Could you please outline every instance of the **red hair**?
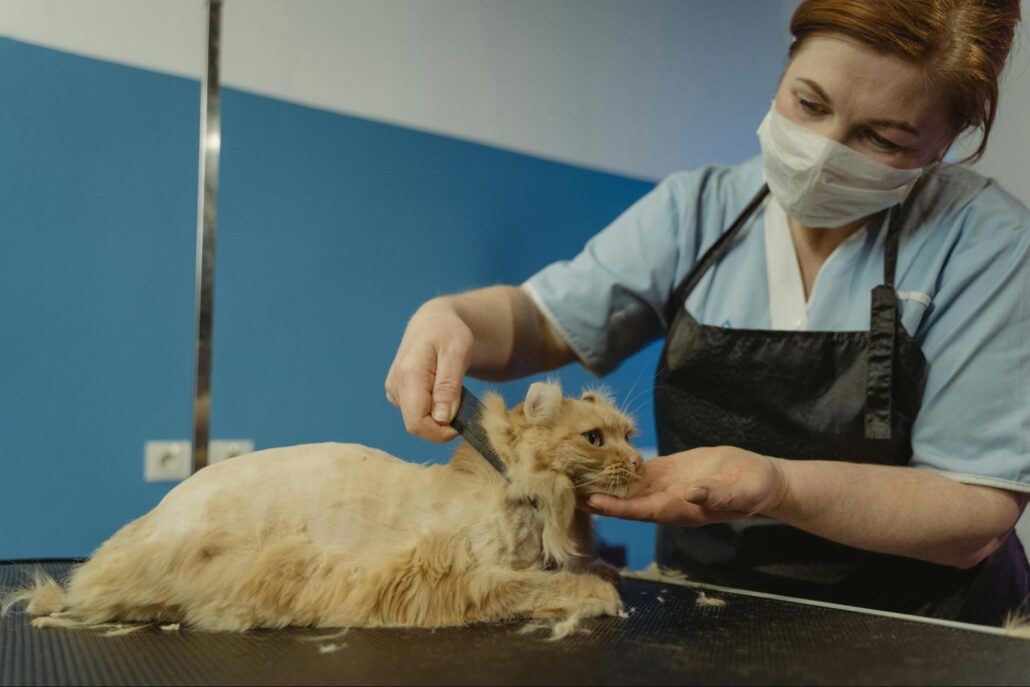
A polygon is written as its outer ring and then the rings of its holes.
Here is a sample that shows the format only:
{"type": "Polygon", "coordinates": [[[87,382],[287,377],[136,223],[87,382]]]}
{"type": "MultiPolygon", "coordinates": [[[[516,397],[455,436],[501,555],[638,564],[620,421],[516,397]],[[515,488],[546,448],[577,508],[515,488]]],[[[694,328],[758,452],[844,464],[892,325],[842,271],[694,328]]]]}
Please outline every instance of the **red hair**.
{"type": "Polygon", "coordinates": [[[996,114],[999,96],[999,77],[1007,57],[1020,17],[1020,0],[804,0],[793,15],[790,28],[795,39],[789,52],[792,57],[807,37],[816,33],[835,33],[854,39],[885,53],[896,55],[922,67],[931,81],[943,88],[948,104],[949,121],[956,135],[969,127],[979,127],[983,132],[979,148],[964,161],[977,160],[983,155],[996,114]]]}

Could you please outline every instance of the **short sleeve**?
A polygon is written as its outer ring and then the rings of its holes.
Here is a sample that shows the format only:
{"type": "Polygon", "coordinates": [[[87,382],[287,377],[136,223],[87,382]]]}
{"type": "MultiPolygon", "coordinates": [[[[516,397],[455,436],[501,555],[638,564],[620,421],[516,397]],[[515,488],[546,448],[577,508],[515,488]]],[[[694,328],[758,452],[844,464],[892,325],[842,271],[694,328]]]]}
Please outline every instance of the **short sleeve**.
{"type": "Polygon", "coordinates": [[[741,203],[737,191],[760,185],[760,167],[753,163],[734,167],[713,166],[669,176],[622,214],[613,223],[589,240],[580,254],[570,260],[550,264],[522,285],[550,322],[575,351],[584,365],[597,375],[605,374],[645,345],[662,335],[667,327],[663,308],[680,278],[695,261],[705,242],[716,239],[723,226],[727,209],[741,203]]]}
{"type": "Polygon", "coordinates": [[[962,213],[960,234],[938,278],[939,287],[917,336],[928,362],[927,381],[921,407],[913,428],[913,466],[945,472],[957,480],[1030,493],[1030,213],[994,184],[988,184],[962,213]]]}

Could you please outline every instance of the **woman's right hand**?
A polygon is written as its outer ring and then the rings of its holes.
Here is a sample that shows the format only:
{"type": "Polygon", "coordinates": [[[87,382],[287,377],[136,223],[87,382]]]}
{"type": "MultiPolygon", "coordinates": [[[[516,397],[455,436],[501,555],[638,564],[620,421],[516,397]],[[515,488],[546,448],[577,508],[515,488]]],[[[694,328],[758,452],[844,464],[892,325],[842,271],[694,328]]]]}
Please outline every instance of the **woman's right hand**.
{"type": "Polygon", "coordinates": [[[434,442],[444,442],[453,439],[457,433],[449,424],[458,410],[463,377],[468,369],[474,337],[471,330],[445,297],[428,301],[414,314],[408,324],[385,382],[385,389],[388,401],[401,410],[407,432],[434,442]]]}

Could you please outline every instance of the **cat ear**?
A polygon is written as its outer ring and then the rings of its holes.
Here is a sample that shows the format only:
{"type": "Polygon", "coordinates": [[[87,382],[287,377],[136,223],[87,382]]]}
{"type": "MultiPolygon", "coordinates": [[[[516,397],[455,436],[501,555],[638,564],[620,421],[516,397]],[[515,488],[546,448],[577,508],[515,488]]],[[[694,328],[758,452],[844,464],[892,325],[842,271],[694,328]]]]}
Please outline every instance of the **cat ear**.
{"type": "Polygon", "coordinates": [[[560,386],[556,384],[536,382],[531,385],[526,397],[523,410],[527,418],[534,422],[545,421],[553,417],[559,410],[562,399],[562,391],[560,386]]]}
{"type": "Polygon", "coordinates": [[[600,386],[584,391],[579,400],[594,403],[606,403],[610,405],[614,405],[614,395],[611,390],[604,386],[600,386]]]}

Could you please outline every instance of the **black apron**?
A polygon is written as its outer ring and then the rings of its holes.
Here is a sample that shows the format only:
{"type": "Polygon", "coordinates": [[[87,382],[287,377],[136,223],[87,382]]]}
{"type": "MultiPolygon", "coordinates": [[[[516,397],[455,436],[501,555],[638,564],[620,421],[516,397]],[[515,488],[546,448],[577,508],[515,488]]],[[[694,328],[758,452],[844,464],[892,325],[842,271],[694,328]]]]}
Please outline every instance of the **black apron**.
{"type": "MultiPolygon", "coordinates": [[[[903,466],[911,461],[911,428],[919,410],[927,365],[924,355],[900,323],[894,283],[898,246],[904,217],[919,189],[912,190],[904,206],[891,208],[885,244],[884,283],[872,289],[870,331],[823,332],[732,329],[699,324],[685,308],[686,299],[708,270],[726,254],[769,192],[765,186],[676,288],[665,309],[669,328],[657,369],[654,396],[659,453],[665,455],[703,446],[729,445],[778,458],[833,460],[903,466]]],[[[966,570],[844,546],[764,517],[747,521],[690,528],[659,526],[656,561],[662,566],[680,570],[696,581],[870,608],[987,624],[999,624],[1008,611],[1019,608],[1030,591],[1030,568],[1014,531],[997,551],[975,567],[966,570]]]]}

